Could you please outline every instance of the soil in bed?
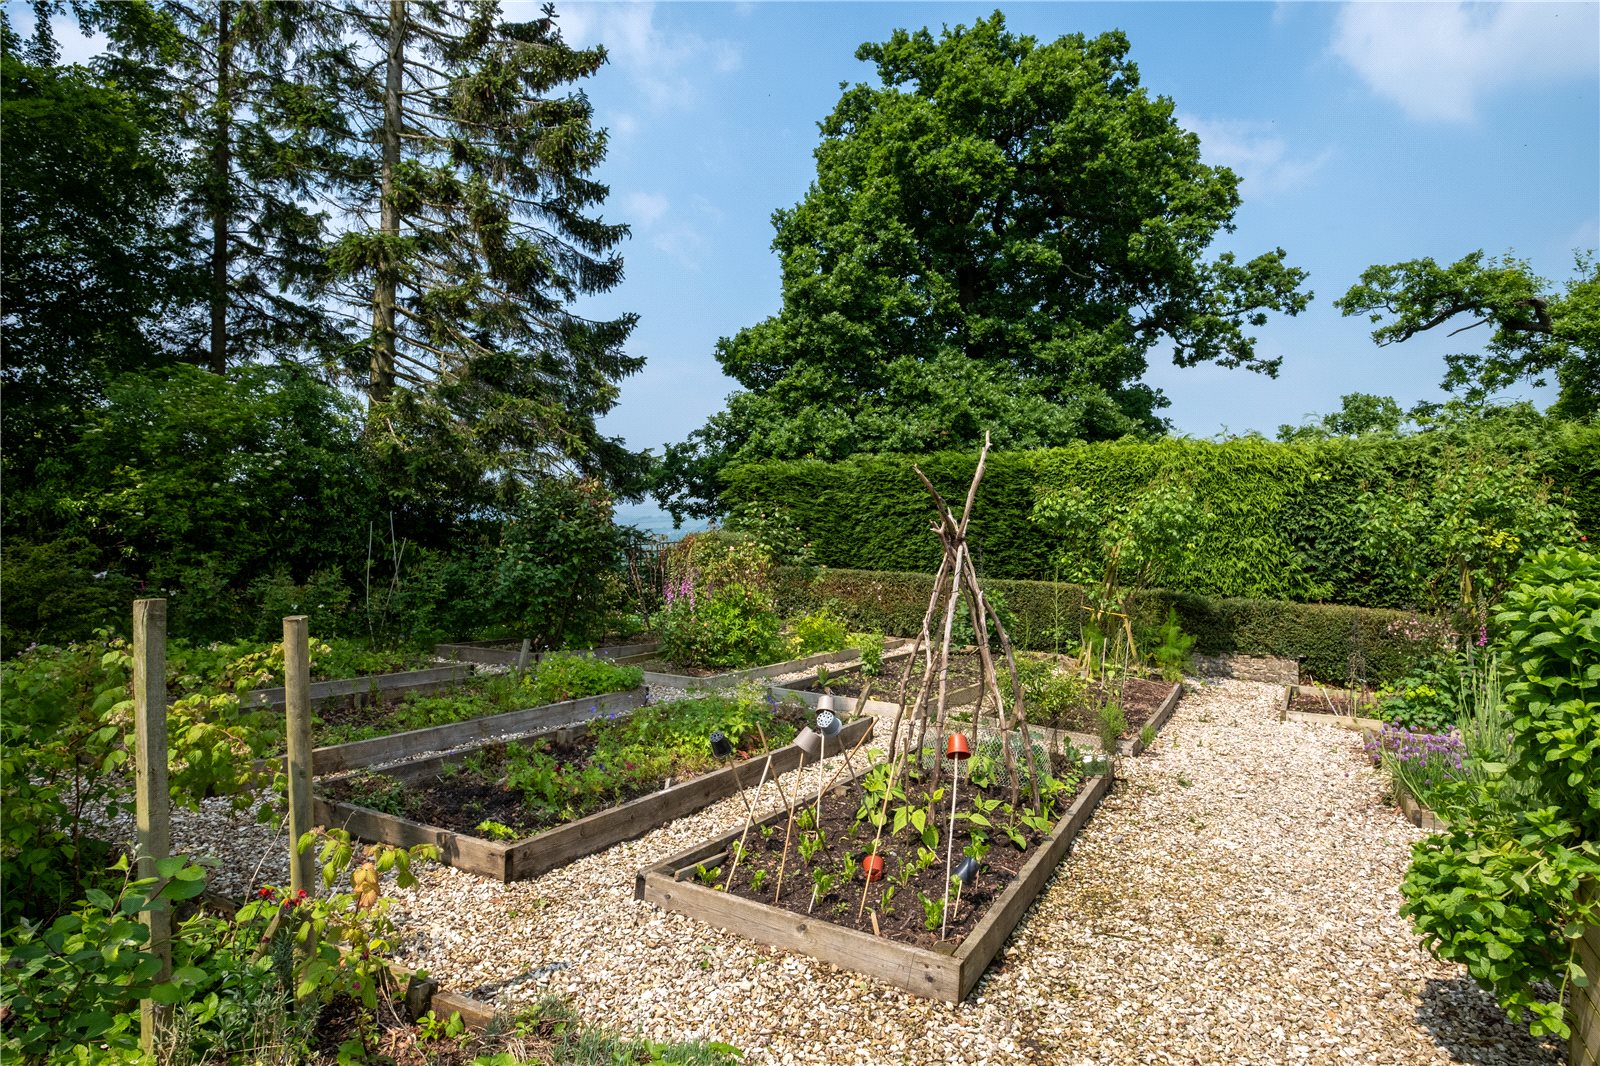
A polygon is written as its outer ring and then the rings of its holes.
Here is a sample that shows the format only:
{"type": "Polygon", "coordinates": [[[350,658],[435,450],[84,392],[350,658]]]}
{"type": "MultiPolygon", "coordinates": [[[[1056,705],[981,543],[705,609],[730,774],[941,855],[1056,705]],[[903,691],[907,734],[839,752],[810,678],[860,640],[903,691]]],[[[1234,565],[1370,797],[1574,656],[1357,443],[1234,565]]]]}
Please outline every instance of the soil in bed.
{"type": "MultiPolygon", "coordinates": [[[[557,801],[530,802],[531,793],[509,780],[509,774],[530,772],[512,765],[511,744],[495,743],[449,765],[436,775],[412,784],[378,773],[358,773],[318,785],[327,798],[473,836],[515,841],[648,795],[720,768],[708,755],[672,768],[672,772],[652,775],[635,774],[636,764],[626,763],[617,774],[594,760],[597,743],[590,733],[567,739],[536,739],[521,743],[552,758],[558,766],[545,795],[557,801]],[[505,828],[492,835],[478,829],[487,821],[505,828]]],[[[809,709],[781,704],[773,709],[777,718],[796,728],[809,721],[809,709]]],[[[741,761],[758,754],[758,744],[752,736],[740,753],[741,761]]]]}
{"type": "MultiPolygon", "coordinates": [[[[891,802],[889,819],[877,852],[884,860],[884,878],[871,883],[865,911],[857,918],[865,882],[860,862],[871,850],[877,828],[856,816],[864,793],[858,781],[832,790],[822,798],[822,844],[808,864],[797,850],[802,840],[811,840],[797,825],[791,836],[784,861],[785,821],[779,821],[769,834],[752,830],[729,891],[744,898],[871,934],[875,912],[880,934],[895,941],[927,948],[958,945],[973,929],[993,902],[1010,886],[1043,837],[1024,828],[1028,849],[1019,851],[1000,828],[1003,807],[987,815],[996,826],[987,832],[989,846],[974,884],[963,888],[958,907],[952,890],[950,920],[942,942],[938,921],[929,930],[924,899],[943,901],[949,824],[949,773],[940,784],[945,797],[933,805],[939,833],[934,862],[923,865],[918,857],[927,844],[909,827],[892,834],[895,801],[891,802]],[[813,905],[817,869],[834,878],[813,905]],[[886,886],[895,889],[887,908],[882,900],[886,886]],[[780,892],[777,878],[780,865],[785,868],[780,892]]],[[[712,867],[696,880],[720,886],[726,883],[730,859],[725,855],[701,866],[712,867]]],[[[971,840],[969,822],[957,820],[954,862],[959,865],[971,840]]],[[[916,781],[906,789],[909,800],[927,807],[928,789],[916,781]]],[[[1004,804],[1010,797],[1003,783],[976,793],[1004,804]]],[[[1071,803],[1076,787],[1057,796],[1053,817],[1058,819],[1071,803]]],[[[970,812],[971,787],[964,772],[960,789],[961,809],[970,812]]],[[[1060,766],[1062,780],[1078,781],[1072,767],[1060,766]]],[[[1025,786],[1018,806],[1029,802],[1025,786]]],[[[806,807],[815,807],[814,793],[806,807]]]]}
{"type": "MultiPolygon", "coordinates": [[[[1150,721],[1173,691],[1174,683],[1137,678],[1124,678],[1121,683],[1121,704],[1128,725],[1121,738],[1128,739],[1138,736],[1145,724],[1150,721]]],[[[1107,691],[1105,683],[1097,681],[1089,684],[1084,700],[1049,716],[1041,716],[1034,707],[1029,707],[1027,717],[1031,724],[1077,732],[1098,735],[1100,727],[1099,707],[1105,702],[1107,691]]]]}
{"type": "Polygon", "coordinates": [[[1292,693],[1287,710],[1295,712],[1328,715],[1362,717],[1374,717],[1376,713],[1376,700],[1355,698],[1331,692],[1314,691],[1292,693]]]}
{"type": "MultiPolygon", "coordinates": [[[[818,684],[815,677],[796,683],[794,687],[807,691],[818,692],[826,691],[839,696],[859,698],[865,689],[867,679],[856,668],[837,674],[830,674],[826,688],[818,684]]],[[[980,677],[980,659],[974,651],[951,655],[947,684],[951,691],[977,684],[980,677]]],[[[880,676],[873,680],[870,699],[893,702],[898,694],[906,659],[889,660],[880,676]]],[[[919,654],[907,691],[907,700],[914,700],[922,679],[922,660],[919,654]]],[[[936,699],[937,675],[929,700],[936,699]]]]}

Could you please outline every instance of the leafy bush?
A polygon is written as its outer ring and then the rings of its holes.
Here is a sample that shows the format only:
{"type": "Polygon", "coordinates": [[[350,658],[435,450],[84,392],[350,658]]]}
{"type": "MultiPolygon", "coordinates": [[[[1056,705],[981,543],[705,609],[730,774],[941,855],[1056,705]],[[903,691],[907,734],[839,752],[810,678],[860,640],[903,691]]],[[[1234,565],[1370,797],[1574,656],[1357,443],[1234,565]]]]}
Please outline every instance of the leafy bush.
{"type": "Polygon", "coordinates": [[[543,657],[525,679],[524,686],[529,692],[529,706],[535,706],[621,691],[638,687],[642,683],[643,671],[637,667],[618,664],[592,654],[554,653],[543,657]]]}
{"type": "MultiPolygon", "coordinates": [[[[1194,652],[1210,655],[1230,653],[1277,656],[1299,660],[1306,674],[1335,684],[1350,681],[1381,683],[1404,676],[1421,658],[1436,651],[1449,632],[1403,612],[1264,600],[1214,600],[1150,589],[1132,599],[1136,627],[1153,627],[1173,608],[1184,630],[1195,637],[1194,652]]],[[[852,626],[901,636],[918,633],[932,590],[932,574],[779,568],[774,574],[780,603],[784,611],[803,612],[831,602],[852,626]]],[[[1080,640],[1088,597],[1083,587],[1063,583],[989,580],[985,587],[1004,598],[1009,613],[1008,630],[1018,649],[1060,651],[1074,648],[1080,640]]]]}
{"type": "Polygon", "coordinates": [[[1449,832],[1418,842],[1402,888],[1406,913],[1430,950],[1443,959],[1463,963],[1515,1019],[1531,1013],[1531,1031],[1563,1037],[1569,1032],[1560,997],[1570,982],[1593,982],[1600,974],[1584,973],[1575,948],[1586,928],[1600,922],[1600,900],[1591,889],[1600,879],[1600,658],[1600,559],[1571,548],[1537,554],[1524,564],[1494,617],[1508,674],[1503,696],[1511,712],[1512,758],[1510,765],[1484,764],[1488,780],[1448,786],[1436,802],[1450,822],[1449,832]],[[1556,999],[1545,1003],[1535,995],[1541,981],[1556,987],[1556,999]],[[1521,802],[1504,802],[1501,793],[1514,784],[1525,789],[1521,802]]]}
{"type": "Polygon", "coordinates": [[[1175,609],[1169,607],[1167,617],[1155,634],[1156,641],[1150,651],[1150,658],[1156,663],[1165,679],[1174,682],[1181,681],[1189,663],[1190,651],[1196,641],[1196,637],[1184,633],[1175,609]]]}
{"type": "Polygon", "coordinates": [[[794,659],[802,658],[815,654],[842,650],[849,643],[846,624],[828,609],[824,609],[793,619],[789,624],[787,654],[794,659]]]}
{"type": "Polygon", "coordinates": [[[743,584],[732,582],[701,596],[680,596],[668,604],[661,617],[658,633],[660,655],[670,663],[715,668],[736,668],[778,661],[783,654],[779,620],[771,598],[743,584]]]}
{"type": "MultiPolygon", "coordinates": [[[[1061,539],[1030,521],[1040,493],[1091,484],[1105,501],[1126,501],[1164,479],[1179,478],[1210,518],[1161,584],[1178,592],[1211,597],[1313,600],[1376,607],[1424,606],[1432,601],[1426,583],[1438,572],[1431,559],[1419,578],[1401,555],[1365,551],[1359,503],[1368,493],[1406,498],[1474,455],[1525,466],[1550,500],[1572,511],[1579,531],[1600,536],[1600,426],[1558,422],[1517,407],[1496,416],[1438,424],[1412,436],[1375,435],[1356,439],[1280,444],[1257,439],[1124,441],[990,455],[972,520],[972,541],[981,572],[989,579],[1050,581],[1096,562],[1089,542],[1057,568],[1061,539]]],[[[911,456],[862,455],[839,463],[804,460],[749,464],[725,470],[721,505],[781,512],[809,547],[811,564],[868,571],[933,572],[940,560],[938,541],[926,531],[934,508],[911,468],[911,456]]],[[[960,498],[973,475],[974,453],[940,453],[913,458],[947,498],[960,498]]]]}

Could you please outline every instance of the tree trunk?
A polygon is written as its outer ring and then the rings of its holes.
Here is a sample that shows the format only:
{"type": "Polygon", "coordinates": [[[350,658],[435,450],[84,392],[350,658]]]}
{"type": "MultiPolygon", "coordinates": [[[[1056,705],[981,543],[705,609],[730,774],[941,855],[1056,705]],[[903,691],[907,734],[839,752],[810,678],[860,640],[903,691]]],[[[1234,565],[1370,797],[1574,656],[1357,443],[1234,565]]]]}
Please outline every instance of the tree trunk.
{"type": "Polygon", "coordinates": [[[229,296],[230,245],[229,241],[231,172],[232,74],[231,54],[234,46],[232,25],[233,5],[231,0],[220,0],[217,11],[215,114],[211,160],[211,185],[208,208],[212,224],[210,299],[210,333],[209,356],[211,370],[220,375],[227,372],[227,315],[229,296]]]}
{"type": "Polygon", "coordinates": [[[404,0],[390,0],[389,27],[386,54],[384,120],[382,128],[381,203],[380,231],[383,241],[375,282],[373,301],[374,317],[370,364],[369,398],[377,402],[388,399],[394,387],[396,350],[396,309],[398,275],[394,246],[400,234],[400,218],[395,196],[395,174],[400,162],[402,113],[401,102],[406,13],[404,0]]]}

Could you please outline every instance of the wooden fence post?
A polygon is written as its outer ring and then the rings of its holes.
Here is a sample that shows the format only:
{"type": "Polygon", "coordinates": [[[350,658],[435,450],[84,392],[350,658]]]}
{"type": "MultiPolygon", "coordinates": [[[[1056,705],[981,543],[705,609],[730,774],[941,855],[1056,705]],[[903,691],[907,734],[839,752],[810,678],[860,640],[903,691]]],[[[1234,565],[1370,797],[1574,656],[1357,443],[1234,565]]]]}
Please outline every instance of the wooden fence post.
{"type": "MultiPolygon", "coordinates": [[[[166,684],[165,679],[166,599],[138,599],[133,604],[133,691],[135,704],[137,869],[140,879],[158,877],[157,862],[168,857],[171,847],[166,684]]],[[[160,900],[143,913],[141,919],[149,930],[148,948],[161,962],[154,981],[167,981],[171,975],[171,913],[166,902],[160,900]]],[[[166,1009],[147,998],[140,1001],[140,1038],[142,1050],[154,1055],[158,1028],[166,1016],[166,1009]]]]}
{"type": "Polygon", "coordinates": [[[313,894],[315,886],[313,856],[309,851],[302,854],[299,845],[301,837],[312,828],[312,760],[308,620],[307,616],[292,616],[283,618],[284,664],[286,707],[290,866],[290,888],[313,894]]]}
{"type": "Polygon", "coordinates": [[[530,655],[531,649],[531,638],[524,638],[521,643],[516,668],[516,674],[518,678],[525,676],[530,655]]]}
{"type": "MultiPolygon", "coordinates": [[[[1586,972],[1589,984],[1581,988],[1569,985],[1569,1005],[1571,1032],[1568,1054],[1569,1066],[1600,1066],[1600,925],[1590,923],[1578,945],[1579,960],[1586,972]]],[[[1590,899],[1600,898],[1600,883],[1592,881],[1585,887],[1590,899]]]]}

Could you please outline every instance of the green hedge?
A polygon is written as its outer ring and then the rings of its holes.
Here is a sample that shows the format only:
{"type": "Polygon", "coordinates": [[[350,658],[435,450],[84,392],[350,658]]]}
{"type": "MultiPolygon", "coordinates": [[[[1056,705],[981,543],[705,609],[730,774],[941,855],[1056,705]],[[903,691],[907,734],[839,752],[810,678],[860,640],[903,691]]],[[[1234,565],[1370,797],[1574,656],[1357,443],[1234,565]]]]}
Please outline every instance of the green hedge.
{"type": "MultiPolygon", "coordinates": [[[[1210,655],[1232,653],[1276,656],[1299,660],[1306,675],[1325,682],[1365,681],[1376,685],[1401,678],[1428,648],[1407,638],[1401,629],[1416,616],[1401,611],[1242,598],[1209,599],[1187,594],[1155,591],[1139,596],[1134,605],[1136,632],[1142,637],[1165,617],[1168,607],[1175,608],[1185,631],[1196,636],[1195,652],[1210,655]]],[[[777,572],[780,609],[787,613],[808,612],[830,604],[854,626],[906,637],[918,633],[932,590],[931,574],[786,567],[777,572]]],[[[985,579],[984,588],[997,595],[1016,646],[1030,650],[1068,650],[1078,641],[1086,602],[1084,588],[1064,583],[985,579]]]]}
{"type": "MultiPolygon", "coordinates": [[[[1426,600],[1384,553],[1372,558],[1361,552],[1353,505],[1360,494],[1428,484],[1448,464],[1477,453],[1525,465],[1550,481],[1577,515],[1581,531],[1600,535],[1600,426],[1557,423],[1525,413],[1475,425],[1408,435],[1281,444],[1254,437],[1222,442],[1181,439],[1112,442],[991,455],[972,522],[971,541],[981,572],[988,578],[1052,580],[1056,544],[1029,516],[1040,491],[1073,484],[1090,485],[1110,500],[1130,495],[1164,473],[1176,473],[1213,515],[1189,558],[1164,580],[1171,589],[1206,596],[1315,600],[1376,607],[1406,607],[1426,600]]],[[[725,471],[722,506],[784,513],[811,546],[812,562],[830,567],[878,571],[932,572],[941,548],[928,530],[935,511],[911,468],[915,461],[956,506],[963,497],[976,461],[973,453],[941,453],[927,456],[862,456],[838,463],[803,460],[743,465],[725,471]]]]}

